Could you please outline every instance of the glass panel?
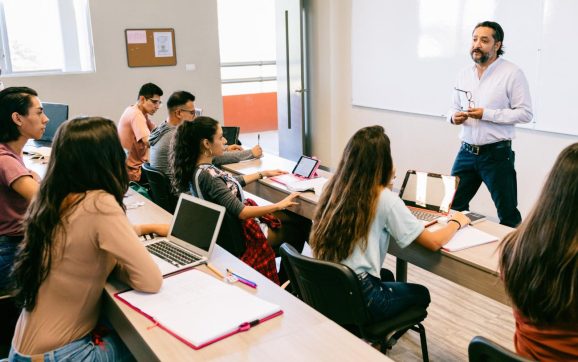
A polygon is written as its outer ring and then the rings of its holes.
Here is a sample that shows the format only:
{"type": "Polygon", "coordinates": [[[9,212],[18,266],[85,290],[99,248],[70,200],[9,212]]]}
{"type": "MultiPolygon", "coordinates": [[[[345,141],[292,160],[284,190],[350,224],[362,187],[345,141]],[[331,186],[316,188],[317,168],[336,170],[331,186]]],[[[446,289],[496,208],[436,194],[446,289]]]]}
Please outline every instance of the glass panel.
{"type": "Polygon", "coordinates": [[[275,1],[269,0],[218,0],[218,7],[219,37],[221,62],[272,60],[276,58],[276,52],[275,1]]]}
{"type": "Polygon", "coordinates": [[[13,72],[31,72],[49,70],[63,70],[64,63],[63,48],[61,35],[60,18],[57,1],[53,0],[38,1],[32,0],[4,0],[4,6],[11,64],[13,72]]]}
{"type": "Polygon", "coordinates": [[[8,74],[15,73],[22,75],[28,73],[55,73],[89,71],[94,71],[94,60],[90,19],[88,0],[0,0],[0,48],[6,52],[2,66],[8,74]]]}
{"type": "Polygon", "coordinates": [[[221,67],[221,78],[224,79],[240,78],[263,77],[276,77],[277,73],[276,65],[267,65],[263,66],[253,66],[231,67],[221,67]]]}

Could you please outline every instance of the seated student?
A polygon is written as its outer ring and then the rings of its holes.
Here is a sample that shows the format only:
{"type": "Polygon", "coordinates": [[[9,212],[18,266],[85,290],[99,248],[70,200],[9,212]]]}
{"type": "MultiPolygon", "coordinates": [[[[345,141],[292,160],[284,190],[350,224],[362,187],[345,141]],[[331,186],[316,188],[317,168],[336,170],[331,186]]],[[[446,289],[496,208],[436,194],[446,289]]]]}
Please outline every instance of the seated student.
{"type": "Polygon", "coordinates": [[[129,180],[137,182],[141,181],[141,170],[142,164],[148,161],[149,136],[155,125],[148,117],[155,114],[162,104],[161,97],[163,93],[162,89],[153,83],[146,83],[140,89],[138,95],[137,103],[126,108],[118,123],[118,132],[123,148],[129,152],[125,161],[128,168],[129,180]]]}
{"type": "Polygon", "coordinates": [[[390,240],[394,239],[400,247],[406,247],[414,241],[433,251],[440,249],[461,227],[467,225],[469,221],[462,213],[455,213],[447,225],[433,232],[424,229],[423,223],[414,217],[397,194],[391,191],[394,174],[394,169],[390,149],[390,141],[381,126],[365,127],[356,132],[348,142],[335,174],[327,183],[317,206],[310,238],[310,243],[315,257],[322,260],[342,263],[350,267],[358,276],[370,316],[375,321],[386,319],[412,306],[427,308],[430,302],[429,291],[424,286],[408,283],[394,282],[392,273],[383,269],[384,280],[380,279],[383,264],[390,240]]]}
{"type": "Polygon", "coordinates": [[[25,226],[25,238],[14,265],[15,295],[17,303],[23,307],[14,335],[9,358],[16,361],[25,360],[121,360],[132,357],[117,335],[98,324],[101,310],[101,297],[107,279],[114,269],[116,276],[136,290],[153,293],[160,289],[162,282],[161,273],[137,235],[153,232],[166,236],[168,225],[152,224],[131,226],[125,213],[123,199],[128,187],[128,177],[125,165],[125,155],[118,138],[116,127],[112,121],[97,117],[74,119],[63,124],[57,132],[46,174],[36,197],[31,204],[25,226]]]}
{"type": "MultiPolygon", "coordinates": [[[[169,176],[171,175],[169,164],[169,152],[172,139],[178,125],[185,121],[192,121],[195,117],[195,96],[189,92],[183,91],[177,91],[170,96],[167,102],[168,113],[169,113],[167,120],[154,129],[149,136],[150,152],[150,165],[154,168],[169,176]]],[[[239,145],[231,145],[226,147],[224,154],[213,159],[213,163],[217,166],[225,164],[234,163],[253,158],[258,158],[262,156],[262,149],[258,144],[251,149],[243,150],[239,145]]]]}
{"type": "Polygon", "coordinates": [[[510,297],[513,305],[516,322],[516,329],[514,340],[516,350],[520,355],[541,361],[578,361],[578,143],[574,143],[563,150],[556,161],[546,181],[541,194],[529,216],[518,228],[504,238],[501,245],[500,268],[506,291],[510,297]]]}
{"type": "MultiPolygon", "coordinates": [[[[297,204],[292,200],[300,194],[293,193],[277,203],[265,206],[248,206],[244,204],[243,186],[262,178],[283,174],[288,172],[277,170],[269,170],[242,176],[232,176],[213,165],[213,158],[223,155],[226,142],[221,127],[217,121],[208,117],[200,116],[193,122],[184,122],[177,129],[174,140],[174,145],[171,156],[171,162],[174,188],[181,193],[190,191],[195,195],[225,207],[228,215],[238,220],[245,220],[262,216],[277,211],[284,210],[288,207],[297,204]]],[[[225,245],[220,241],[221,246],[238,256],[238,245],[225,245]]]]}
{"type": "Polygon", "coordinates": [[[0,91],[0,294],[9,288],[9,274],[12,267],[15,253],[24,233],[22,223],[28,205],[39,188],[40,179],[37,174],[26,168],[22,156],[24,146],[29,139],[40,139],[44,133],[48,119],[44,113],[36,91],[26,87],[10,87],[0,91]]]}

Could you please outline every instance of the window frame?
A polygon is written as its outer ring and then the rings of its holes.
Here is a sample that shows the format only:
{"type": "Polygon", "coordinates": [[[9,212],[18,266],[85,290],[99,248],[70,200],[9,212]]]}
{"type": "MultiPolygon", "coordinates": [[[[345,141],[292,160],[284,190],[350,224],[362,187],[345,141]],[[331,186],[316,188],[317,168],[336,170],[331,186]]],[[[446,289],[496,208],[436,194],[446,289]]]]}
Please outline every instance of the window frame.
{"type": "Polygon", "coordinates": [[[92,28],[90,13],[90,5],[89,0],[56,0],[56,4],[59,15],[59,25],[63,51],[63,59],[62,68],[56,69],[47,69],[14,71],[12,57],[10,50],[10,40],[8,34],[4,1],[0,0],[0,68],[2,76],[22,76],[94,73],[96,69],[92,28]],[[82,29],[82,34],[78,31],[77,16],[75,6],[81,6],[84,13],[80,15],[83,19],[85,29],[82,29]],[[82,69],[83,64],[88,62],[86,69],[82,69]],[[90,54],[80,54],[88,51],[90,54]],[[80,41],[86,42],[81,46],[80,41]],[[78,40],[82,36],[85,40],[78,40]]]}

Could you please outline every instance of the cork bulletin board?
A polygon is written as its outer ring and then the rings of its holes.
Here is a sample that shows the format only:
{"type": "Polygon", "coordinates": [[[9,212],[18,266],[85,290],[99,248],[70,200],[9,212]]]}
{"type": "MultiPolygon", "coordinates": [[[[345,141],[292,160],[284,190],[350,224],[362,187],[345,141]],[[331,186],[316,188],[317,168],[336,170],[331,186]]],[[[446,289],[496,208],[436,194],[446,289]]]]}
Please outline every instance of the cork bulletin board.
{"type": "Polygon", "coordinates": [[[128,67],[142,67],[169,66],[177,64],[176,57],[175,37],[173,28],[157,28],[153,29],[126,29],[125,34],[127,55],[128,67]]]}

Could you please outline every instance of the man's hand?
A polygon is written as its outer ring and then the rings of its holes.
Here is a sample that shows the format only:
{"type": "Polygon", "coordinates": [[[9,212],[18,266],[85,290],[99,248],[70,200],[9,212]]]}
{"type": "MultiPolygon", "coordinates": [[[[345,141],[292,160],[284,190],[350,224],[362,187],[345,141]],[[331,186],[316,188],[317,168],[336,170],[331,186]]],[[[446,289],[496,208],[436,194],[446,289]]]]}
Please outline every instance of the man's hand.
{"type": "Polygon", "coordinates": [[[466,111],[467,116],[476,119],[482,119],[484,109],[482,108],[469,108],[467,113],[466,111]]]}
{"type": "Polygon", "coordinates": [[[259,158],[263,156],[263,151],[260,145],[255,145],[251,150],[254,158],[259,158]]]}
{"type": "Polygon", "coordinates": [[[457,125],[461,125],[462,124],[466,121],[468,117],[468,113],[466,112],[457,112],[453,114],[452,120],[453,124],[457,125]]]}
{"type": "Polygon", "coordinates": [[[243,151],[243,148],[239,145],[234,144],[232,145],[228,145],[225,150],[228,151],[243,151]]]}

